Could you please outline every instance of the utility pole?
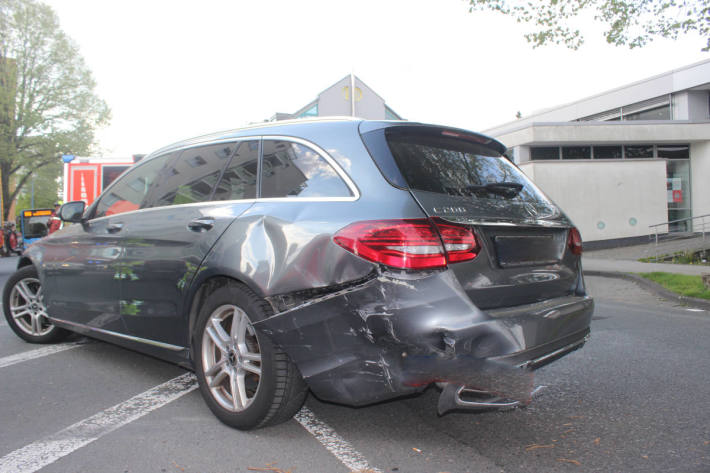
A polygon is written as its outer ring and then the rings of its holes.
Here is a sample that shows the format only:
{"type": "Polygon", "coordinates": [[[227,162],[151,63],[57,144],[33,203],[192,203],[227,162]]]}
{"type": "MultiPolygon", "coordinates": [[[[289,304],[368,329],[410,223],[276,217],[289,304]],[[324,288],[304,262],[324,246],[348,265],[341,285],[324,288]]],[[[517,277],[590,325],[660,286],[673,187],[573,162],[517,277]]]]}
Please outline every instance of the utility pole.
{"type": "Polygon", "coordinates": [[[350,88],[351,110],[351,116],[355,118],[355,79],[354,74],[355,73],[351,72],[350,79],[350,88]]]}

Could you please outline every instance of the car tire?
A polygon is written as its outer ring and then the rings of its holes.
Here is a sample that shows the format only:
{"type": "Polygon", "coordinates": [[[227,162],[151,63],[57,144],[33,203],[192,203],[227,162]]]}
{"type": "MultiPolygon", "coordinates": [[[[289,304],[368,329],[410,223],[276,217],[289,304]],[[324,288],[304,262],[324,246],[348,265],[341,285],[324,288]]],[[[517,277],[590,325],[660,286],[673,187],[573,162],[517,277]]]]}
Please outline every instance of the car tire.
{"type": "Polygon", "coordinates": [[[48,320],[39,278],[35,267],[30,265],[18,269],[6,282],[3,293],[3,312],[10,328],[21,338],[28,342],[42,344],[57,342],[67,337],[71,332],[54,325],[48,320]]]}
{"type": "Polygon", "coordinates": [[[269,337],[252,328],[252,323],[266,318],[272,314],[270,306],[245,286],[235,284],[222,287],[210,294],[200,311],[193,335],[193,360],[201,393],[210,409],[223,423],[241,430],[248,430],[278,424],[289,420],[303,405],[308,389],[297,367],[284,352],[273,344],[269,337]]]}

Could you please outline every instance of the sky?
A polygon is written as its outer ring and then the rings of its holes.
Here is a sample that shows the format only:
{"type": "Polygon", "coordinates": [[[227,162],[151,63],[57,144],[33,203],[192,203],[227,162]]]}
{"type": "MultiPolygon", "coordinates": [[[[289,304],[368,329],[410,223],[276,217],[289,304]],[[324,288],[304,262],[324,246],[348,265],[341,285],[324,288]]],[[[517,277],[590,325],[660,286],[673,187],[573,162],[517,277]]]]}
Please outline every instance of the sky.
{"type": "Polygon", "coordinates": [[[240,1],[124,0],[117,2],[90,0],[44,0],[57,12],[62,29],[75,41],[97,83],[96,92],[112,108],[112,123],[97,132],[98,156],[121,157],[150,152],[165,145],[202,134],[235,128],[271,117],[276,112],[293,112],[316,98],[317,94],[353,71],[403,118],[481,131],[514,120],[518,110],[524,116],[546,108],[576,100],[709,58],[710,54],[699,51],[706,42],[694,35],[677,40],[657,40],[644,48],[631,50],[606,44],[600,25],[581,21],[587,42],[576,52],[559,45],[533,49],[522,36],[531,29],[497,13],[469,12],[466,0],[360,0],[240,1]]]}

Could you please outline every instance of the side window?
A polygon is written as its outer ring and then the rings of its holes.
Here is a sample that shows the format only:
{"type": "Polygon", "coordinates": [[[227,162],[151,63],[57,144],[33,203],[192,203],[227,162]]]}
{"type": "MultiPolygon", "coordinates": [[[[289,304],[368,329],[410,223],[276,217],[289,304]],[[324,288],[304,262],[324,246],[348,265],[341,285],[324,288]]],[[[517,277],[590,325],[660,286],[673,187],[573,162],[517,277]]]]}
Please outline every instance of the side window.
{"type": "Polygon", "coordinates": [[[228,200],[253,199],[256,197],[259,144],[259,140],[252,140],[250,141],[244,141],[238,144],[238,148],[216,189],[212,200],[228,200]]]}
{"type": "Polygon", "coordinates": [[[109,216],[139,209],[153,184],[156,180],[161,170],[165,165],[175,154],[166,154],[140,164],[123,175],[101,198],[96,208],[94,218],[109,216]]]}
{"type": "Polygon", "coordinates": [[[177,160],[170,164],[162,176],[148,206],[153,207],[175,205],[208,201],[223,169],[227,164],[236,147],[236,143],[221,143],[212,145],[188,149],[184,151],[177,160]]]}
{"type": "Polygon", "coordinates": [[[274,140],[263,140],[263,151],[261,197],[347,197],[353,195],[345,183],[325,159],[309,147],[288,141],[274,140]]]}

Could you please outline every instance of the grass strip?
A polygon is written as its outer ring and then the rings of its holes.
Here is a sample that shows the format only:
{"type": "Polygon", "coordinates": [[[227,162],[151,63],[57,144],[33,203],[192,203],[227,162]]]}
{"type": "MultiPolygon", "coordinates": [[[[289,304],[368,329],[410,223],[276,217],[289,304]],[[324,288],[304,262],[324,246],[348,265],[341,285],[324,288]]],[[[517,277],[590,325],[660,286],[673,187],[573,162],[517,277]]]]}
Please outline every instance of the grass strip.
{"type": "Polygon", "coordinates": [[[665,288],[671,291],[684,296],[710,300],[710,290],[706,289],[700,276],[668,273],[664,272],[652,272],[650,273],[640,273],[641,276],[659,284],[665,288]]]}

